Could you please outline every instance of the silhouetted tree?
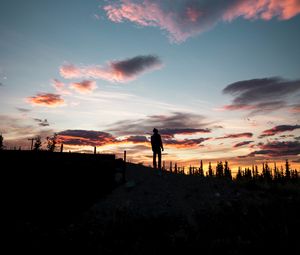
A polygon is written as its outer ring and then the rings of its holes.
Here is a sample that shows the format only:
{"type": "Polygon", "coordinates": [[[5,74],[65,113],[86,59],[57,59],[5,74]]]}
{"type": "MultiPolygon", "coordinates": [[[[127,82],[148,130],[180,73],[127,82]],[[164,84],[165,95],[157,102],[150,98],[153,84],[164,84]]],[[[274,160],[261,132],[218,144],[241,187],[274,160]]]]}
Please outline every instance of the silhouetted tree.
{"type": "Polygon", "coordinates": [[[202,159],[200,162],[199,174],[202,178],[204,176],[203,165],[202,159]]]}
{"type": "Polygon", "coordinates": [[[241,167],[238,167],[238,172],[236,176],[236,179],[239,180],[242,178],[242,174],[241,167]]]}
{"type": "Polygon", "coordinates": [[[223,171],[224,169],[222,161],[221,161],[217,163],[216,170],[216,176],[220,177],[224,176],[224,172],[223,171]]]}
{"type": "Polygon", "coordinates": [[[229,162],[225,161],[224,168],[224,174],[226,178],[232,179],[231,171],[228,165],[228,163],[229,162]]]}
{"type": "Polygon", "coordinates": [[[264,163],[263,166],[263,178],[268,181],[270,181],[272,178],[271,171],[269,166],[268,163],[264,163]]]}
{"type": "Polygon", "coordinates": [[[4,139],[1,133],[0,135],[0,150],[3,150],[4,146],[3,143],[4,139]]]}
{"type": "Polygon", "coordinates": [[[211,167],[211,162],[209,162],[208,170],[209,176],[213,176],[212,165],[211,167]]]}
{"type": "Polygon", "coordinates": [[[290,165],[288,161],[288,159],[286,159],[285,168],[285,176],[288,180],[291,176],[290,171],[290,165]]]}
{"type": "Polygon", "coordinates": [[[258,167],[259,166],[255,165],[255,178],[258,178],[259,174],[258,171],[258,167]]]}
{"type": "Polygon", "coordinates": [[[57,135],[55,132],[54,135],[51,137],[47,137],[47,147],[48,151],[54,152],[55,151],[55,147],[57,143],[57,135]]]}
{"type": "Polygon", "coordinates": [[[36,151],[40,150],[42,144],[41,139],[41,138],[42,137],[38,136],[35,138],[34,149],[36,151]]]}

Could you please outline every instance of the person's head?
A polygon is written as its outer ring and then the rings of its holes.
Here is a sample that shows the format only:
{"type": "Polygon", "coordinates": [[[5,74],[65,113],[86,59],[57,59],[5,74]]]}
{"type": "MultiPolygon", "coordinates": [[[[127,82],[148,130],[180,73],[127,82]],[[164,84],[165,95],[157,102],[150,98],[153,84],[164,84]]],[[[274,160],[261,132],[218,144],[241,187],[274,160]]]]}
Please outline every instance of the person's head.
{"type": "Polygon", "coordinates": [[[153,130],[153,133],[157,134],[158,132],[158,131],[155,127],[153,130]]]}

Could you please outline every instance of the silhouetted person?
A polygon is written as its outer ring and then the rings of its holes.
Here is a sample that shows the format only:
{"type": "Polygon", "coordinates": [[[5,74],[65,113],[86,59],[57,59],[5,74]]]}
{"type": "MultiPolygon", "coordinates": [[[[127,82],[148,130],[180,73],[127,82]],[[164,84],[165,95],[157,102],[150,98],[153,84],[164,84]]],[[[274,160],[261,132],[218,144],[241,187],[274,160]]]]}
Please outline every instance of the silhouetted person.
{"type": "Polygon", "coordinates": [[[161,169],[161,151],[163,151],[164,150],[160,134],[158,134],[158,130],[155,128],[154,127],[153,132],[154,133],[151,137],[151,142],[153,154],[153,166],[156,170],[157,166],[156,161],[156,156],[158,156],[158,169],[161,169]]]}

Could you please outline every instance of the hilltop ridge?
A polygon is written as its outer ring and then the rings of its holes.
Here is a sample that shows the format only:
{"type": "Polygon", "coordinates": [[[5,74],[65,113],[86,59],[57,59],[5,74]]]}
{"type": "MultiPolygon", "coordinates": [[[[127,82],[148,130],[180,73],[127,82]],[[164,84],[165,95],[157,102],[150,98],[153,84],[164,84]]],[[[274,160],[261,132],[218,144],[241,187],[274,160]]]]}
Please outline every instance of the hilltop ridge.
{"type": "Polygon", "coordinates": [[[195,249],[200,249],[208,254],[222,251],[223,254],[249,254],[258,249],[266,252],[275,251],[287,251],[295,246],[299,235],[298,231],[300,224],[298,216],[300,212],[300,193],[299,184],[285,183],[287,184],[257,183],[253,182],[239,183],[224,179],[172,174],[159,172],[141,165],[127,164],[126,183],[115,189],[112,193],[101,199],[85,214],[81,221],[67,229],[64,235],[72,238],[84,250],[88,249],[93,254],[99,252],[106,254],[121,252],[125,254],[162,254],[168,252],[181,252],[190,253],[195,249]]]}

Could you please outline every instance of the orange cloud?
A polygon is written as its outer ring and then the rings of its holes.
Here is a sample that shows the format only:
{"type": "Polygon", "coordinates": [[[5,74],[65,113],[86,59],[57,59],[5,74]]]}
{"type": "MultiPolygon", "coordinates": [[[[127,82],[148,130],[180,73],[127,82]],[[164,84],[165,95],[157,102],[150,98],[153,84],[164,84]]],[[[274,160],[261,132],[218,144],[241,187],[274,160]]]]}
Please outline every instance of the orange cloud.
{"type": "Polygon", "coordinates": [[[33,105],[51,107],[56,107],[64,104],[65,103],[64,99],[62,99],[60,95],[56,94],[48,93],[38,93],[36,96],[30,97],[27,98],[27,102],[31,103],[33,105]]]}
{"type": "Polygon", "coordinates": [[[78,92],[82,94],[85,94],[90,93],[97,88],[96,83],[95,81],[85,80],[84,81],[75,83],[71,83],[70,86],[73,89],[78,92]]]}

